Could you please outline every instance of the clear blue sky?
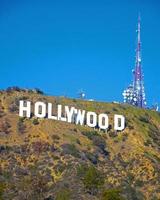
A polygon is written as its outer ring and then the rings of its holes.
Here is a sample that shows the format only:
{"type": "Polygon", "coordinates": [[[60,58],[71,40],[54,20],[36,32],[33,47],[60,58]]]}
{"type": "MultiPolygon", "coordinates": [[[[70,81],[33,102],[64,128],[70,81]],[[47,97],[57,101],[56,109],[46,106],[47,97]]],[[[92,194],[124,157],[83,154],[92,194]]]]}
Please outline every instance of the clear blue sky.
{"type": "Polygon", "coordinates": [[[134,66],[136,39],[136,31],[138,12],[141,12],[142,26],[142,61],[145,78],[145,82],[146,94],[149,104],[155,101],[160,102],[160,14],[160,0],[116,0],[44,0],[0,0],[0,71],[1,75],[0,82],[0,88],[4,88],[15,85],[22,87],[32,88],[37,87],[52,95],[67,95],[71,97],[76,97],[79,89],[83,88],[86,92],[88,98],[105,101],[122,101],[122,90],[128,86],[132,78],[132,70],[134,66]]]}

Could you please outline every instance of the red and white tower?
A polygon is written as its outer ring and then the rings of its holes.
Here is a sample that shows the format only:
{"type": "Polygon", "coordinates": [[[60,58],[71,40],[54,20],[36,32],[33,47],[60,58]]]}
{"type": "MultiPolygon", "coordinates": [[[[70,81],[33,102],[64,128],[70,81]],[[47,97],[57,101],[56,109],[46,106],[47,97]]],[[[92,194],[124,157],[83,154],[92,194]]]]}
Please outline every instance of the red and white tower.
{"type": "Polygon", "coordinates": [[[141,31],[141,20],[139,15],[138,20],[137,38],[136,56],[135,67],[135,68],[133,71],[133,81],[131,85],[123,92],[124,102],[129,104],[134,105],[141,108],[145,108],[146,106],[146,102],[144,86],[144,78],[142,70],[141,59],[141,39],[140,35],[141,31]]]}

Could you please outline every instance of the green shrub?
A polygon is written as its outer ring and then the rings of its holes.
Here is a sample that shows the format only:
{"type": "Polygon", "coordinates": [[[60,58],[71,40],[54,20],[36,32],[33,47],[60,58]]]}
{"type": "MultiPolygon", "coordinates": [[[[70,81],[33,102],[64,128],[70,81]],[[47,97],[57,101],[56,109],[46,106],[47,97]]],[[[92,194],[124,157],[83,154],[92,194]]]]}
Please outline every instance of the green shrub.
{"type": "Polygon", "coordinates": [[[138,187],[143,187],[144,183],[142,180],[136,180],[135,185],[138,187]]]}
{"type": "Polygon", "coordinates": [[[145,146],[148,146],[152,145],[152,140],[151,139],[147,139],[144,143],[145,146]]]}
{"type": "Polygon", "coordinates": [[[106,143],[103,137],[98,135],[99,136],[93,136],[93,144],[101,149],[101,150],[105,150],[106,147],[106,143]]]}
{"type": "Polygon", "coordinates": [[[100,186],[102,186],[104,183],[104,177],[103,179],[102,175],[95,167],[91,166],[92,167],[89,167],[85,174],[84,179],[83,177],[83,182],[87,190],[88,189],[92,194],[96,193],[100,186]]]}
{"type": "Polygon", "coordinates": [[[153,143],[154,143],[158,145],[159,147],[160,143],[160,132],[158,128],[156,128],[158,127],[153,124],[149,124],[149,128],[148,135],[151,139],[152,137],[153,143]]]}
{"type": "Polygon", "coordinates": [[[51,136],[53,141],[58,140],[61,138],[57,135],[53,135],[51,136]]]}
{"type": "Polygon", "coordinates": [[[4,199],[2,197],[2,196],[6,187],[6,185],[4,183],[0,182],[0,200],[4,199]]]}
{"type": "Polygon", "coordinates": [[[140,121],[146,123],[150,123],[150,120],[148,115],[143,115],[145,116],[140,116],[139,119],[140,121]]]}
{"type": "Polygon", "coordinates": [[[123,200],[125,199],[121,196],[120,191],[121,190],[113,189],[110,189],[106,190],[103,192],[101,200],[123,200]]]}
{"type": "Polygon", "coordinates": [[[86,190],[91,194],[94,195],[98,192],[98,190],[104,183],[104,178],[101,172],[97,170],[94,166],[90,166],[88,167],[83,165],[79,167],[78,166],[78,171],[77,171],[84,185],[86,190]]]}
{"type": "Polygon", "coordinates": [[[118,109],[114,107],[111,109],[116,112],[118,111],[118,109]]]}
{"type": "Polygon", "coordinates": [[[56,196],[55,200],[70,200],[71,193],[69,189],[63,189],[59,191],[56,196]]]}
{"type": "Polygon", "coordinates": [[[38,119],[36,118],[34,118],[32,122],[34,125],[38,125],[39,123],[38,119]]]}
{"type": "Polygon", "coordinates": [[[84,178],[87,168],[88,170],[88,166],[84,164],[83,164],[77,167],[77,175],[82,179],[83,176],[84,178]]]}
{"type": "Polygon", "coordinates": [[[88,139],[92,140],[94,136],[98,136],[100,135],[96,132],[98,131],[86,131],[81,133],[86,136],[88,139]]]}
{"type": "Polygon", "coordinates": [[[77,144],[81,145],[81,143],[79,139],[77,137],[76,142],[77,144]]]}
{"type": "Polygon", "coordinates": [[[98,156],[93,154],[94,153],[86,152],[85,154],[88,159],[92,162],[92,164],[96,165],[98,161],[98,156]]]}
{"type": "Polygon", "coordinates": [[[69,154],[75,157],[79,158],[80,156],[79,150],[78,150],[74,144],[64,144],[61,146],[63,151],[62,150],[62,155],[69,154]]]}

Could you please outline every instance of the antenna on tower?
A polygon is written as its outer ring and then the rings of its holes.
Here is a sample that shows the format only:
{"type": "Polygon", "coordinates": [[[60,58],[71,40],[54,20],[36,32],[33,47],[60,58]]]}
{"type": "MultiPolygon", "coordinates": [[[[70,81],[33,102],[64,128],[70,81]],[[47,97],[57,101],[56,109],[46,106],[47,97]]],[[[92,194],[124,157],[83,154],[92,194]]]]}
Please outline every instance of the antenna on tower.
{"type": "Polygon", "coordinates": [[[158,112],[159,110],[159,106],[157,102],[154,102],[152,105],[152,109],[158,112]]]}
{"type": "Polygon", "coordinates": [[[141,61],[141,25],[141,20],[140,15],[139,13],[138,20],[137,37],[136,57],[135,64],[135,68],[133,71],[133,83],[123,92],[124,102],[129,104],[134,105],[141,108],[145,108],[146,106],[146,100],[144,86],[144,82],[143,78],[144,78],[142,70],[141,61]]]}
{"type": "Polygon", "coordinates": [[[78,98],[83,99],[85,99],[86,95],[86,93],[81,89],[78,93],[78,98]]]}

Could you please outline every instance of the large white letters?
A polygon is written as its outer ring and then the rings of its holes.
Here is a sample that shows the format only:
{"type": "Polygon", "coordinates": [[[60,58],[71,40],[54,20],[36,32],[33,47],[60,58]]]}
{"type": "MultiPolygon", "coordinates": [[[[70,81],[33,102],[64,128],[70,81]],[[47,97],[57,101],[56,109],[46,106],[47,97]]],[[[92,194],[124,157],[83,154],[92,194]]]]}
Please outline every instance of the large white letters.
{"type": "Polygon", "coordinates": [[[62,105],[58,105],[58,120],[63,121],[67,121],[67,119],[66,118],[62,116],[62,105]]]}
{"type": "Polygon", "coordinates": [[[107,129],[109,124],[108,123],[108,115],[104,114],[100,114],[99,117],[98,124],[100,129],[105,129],[103,130],[107,129]]]}
{"type": "Polygon", "coordinates": [[[78,110],[77,113],[76,120],[76,124],[84,125],[82,124],[84,124],[85,116],[85,110],[78,110]]]}
{"type": "Polygon", "coordinates": [[[114,117],[114,130],[121,131],[125,128],[125,119],[123,115],[119,115],[115,114],[114,117]]]}
{"type": "Polygon", "coordinates": [[[29,118],[30,118],[31,114],[31,102],[30,101],[26,101],[26,102],[22,100],[19,102],[19,115],[20,117],[24,117],[24,112],[27,114],[25,116],[29,118]],[[25,104],[27,105],[24,105],[25,104]]]}
{"type": "Polygon", "coordinates": [[[52,103],[48,103],[48,118],[51,119],[57,120],[57,116],[54,116],[52,113],[52,103]]]}
{"type": "MultiPolygon", "coordinates": [[[[31,109],[31,103],[30,101],[26,101],[20,100],[19,105],[19,116],[21,117],[25,117],[30,118],[31,116],[31,110],[34,110],[34,115],[38,118],[43,118],[47,116],[48,113],[48,119],[57,120],[83,125],[87,124],[86,125],[93,128],[98,128],[103,130],[107,130],[109,125],[109,119],[107,114],[102,113],[98,115],[94,112],[93,112],[77,109],[73,107],[65,106],[63,112],[62,111],[62,105],[57,105],[55,110],[54,108],[54,113],[55,111],[57,112],[53,114],[53,104],[51,103],[45,104],[47,103],[41,102],[39,101],[34,104],[34,109],[31,109]]],[[[114,130],[119,131],[121,131],[125,129],[125,118],[123,115],[119,115],[115,114],[114,117],[114,130]]]]}
{"type": "Polygon", "coordinates": [[[75,108],[73,107],[69,108],[68,106],[65,106],[65,111],[67,118],[67,122],[71,123],[72,121],[75,108]]]}
{"type": "Polygon", "coordinates": [[[90,127],[94,127],[92,128],[96,127],[97,123],[97,116],[95,112],[87,112],[87,125],[90,127]]]}
{"type": "Polygon", "coordinates": [[[46,104],[42,102],[36,102],[35,105],[35,116],[39,118],[44,118],[46,115],[46,104]]]}

